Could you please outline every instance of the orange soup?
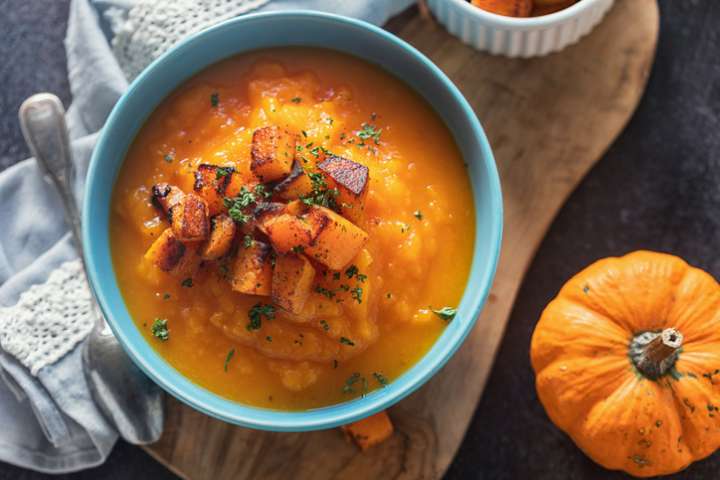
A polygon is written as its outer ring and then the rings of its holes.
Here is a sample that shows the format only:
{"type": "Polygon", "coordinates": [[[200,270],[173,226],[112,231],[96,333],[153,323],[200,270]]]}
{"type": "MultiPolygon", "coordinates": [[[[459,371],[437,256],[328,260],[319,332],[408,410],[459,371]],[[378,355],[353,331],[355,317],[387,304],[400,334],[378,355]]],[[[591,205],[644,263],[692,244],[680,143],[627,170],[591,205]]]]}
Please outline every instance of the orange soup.
{"type": "Polygon", "coordinates": [[[299,410],[339,403],[389,384],[423,356],[453,317],[468,278],[474,240],[474,215],[471,188],[462,158],[450,132],[430,106],[406,85],[379,68],[354,57],[322,49],[282,48],[243,54],[210,67],[185,83],[160,104],[139,132],[128,153],[113,193],[110,229],[114,267],[127,307],[146,339],[166,361],[192,381],[224,397],[248,405],[285,410],[299,410]]]}

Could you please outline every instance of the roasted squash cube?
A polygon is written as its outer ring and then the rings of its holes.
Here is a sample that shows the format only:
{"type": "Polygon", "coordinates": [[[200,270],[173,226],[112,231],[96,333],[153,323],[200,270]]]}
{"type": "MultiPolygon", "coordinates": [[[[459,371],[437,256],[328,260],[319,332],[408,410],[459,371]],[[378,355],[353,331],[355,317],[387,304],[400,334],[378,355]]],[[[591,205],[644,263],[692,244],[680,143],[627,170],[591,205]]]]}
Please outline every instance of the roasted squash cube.
{"type": "Polygon", "coordinates": [[[325,207],[312,206],[303,218],[312,233],[312,240],[304,249],[305,253],[310,257],[326,266],[332,270],[340,270],[348,265],[366,243],[368,236],[366,232],[335,212],[325,207]]]}
{"type": "Polygon", "coordinates": [[[203,241],[208,237],[209,231],[209,217],[207,204],[203,198],[191,193],[184,195],[183,200],[172,208],[172,227],[176,237],[181,241],[186,242],[194,242],[203,241]]]}
{"type": "Polygon", "coordinates": [[[222,167],[217,165],[201,164],[195,172],[195,180],[193,190],[207,202],[210,216],[214,216],[224,211],[225,209],[223,200],[230,185],[236,175],[233,167],[222,167]]]}
{"type": "Polygon", "coordinates": [[[274,126],[269,126],[255,130],[252,140],[251,153],[251,169],[261,182],[269,182],[278,180],[290,174],[296,151],[297,136],[274,126]]]}
{"type": "Polygon", "coordinates": [[[369,168],[363,165],[345,158],[329,154],[324,161],[319,164],[317,168],[322,172],[329,189],[337,189],[338,194],[335,201],[344,216],[354,222],[360,222],[365,205],[365,198],[367,194],[369,181],[369,168]]]}
{"type": "Polygon", "coordinates": [[[200,253],[203,259],[208,260],[215,260],[228,253],[233,243],[237,228],[234,221],[228,215],[222,214],[211,219],[211,229],[209,237],[207,241],[202,247],[200,253]]]}
{"type": "Polygon", "coordinates": [[[303,256],[291,253],[286,255],[280,255],[277,257],[272,279],[272,298],[274,303],[281,308],[295,314],[300,314],[311,292],[312,285],[315,277],[315,270],[308,259],[303,256]]]}
{"type": "Polygon", "coordinates": [[[304,170],[300,164],[295,160],[292,170],[288,176],[274,187],[274,193],[280,198],[284,200],[290,200],[297,199],[303,196],[309,195],[312,191],[313,187],[311,179],[306,175],[304,170]]]}
{"type": "Polygon", "coordinates": [[[317,232],[313,231],[313,226],[305,221],[304,217],[300,217],[288,213],[285,213],[272,217],[262,223],[259,227],[261,231],[267,235],[274,249],[279,253],[287,253],[293,251],[297,252],[303,250],[310,245],[317,232]]]}
{"type": "Polygon", "coordinates": [[[384,410],[369,417],[341,427],[347,436],[363,451],[388,439],[392,434],[394,429],[389,417],[384,410]]]}
{"type": "Polygon", "coordinates": [[[231,279],[231,285],[233,290],[238,292],[247,294],[269,296],[271,293],[271,287],[273,279],[273,270],[271,258],[272,253],[269,245],[259,241],[253,241],[251,245],[247,247],[240,245],[237,256],[234,264],[233,275],[231,279]]]}
{"type": "Polygon", "coordinates": [[[151,262],[163,271],[170,272],[179,264],[186,251],[186,246],[178,240],[171,228],[167,228],[162,233],[153,243],[144,255],[145,259],[151,262]]]}
{"type": "Polygon", "coordinates": [[[172,211],[173,207],[180,203],[185,195],[183,191],[176,186],[165,183],[160,183],[152,186],[152,203],[166,214],[171,221],[172,217],[172,211]]]}

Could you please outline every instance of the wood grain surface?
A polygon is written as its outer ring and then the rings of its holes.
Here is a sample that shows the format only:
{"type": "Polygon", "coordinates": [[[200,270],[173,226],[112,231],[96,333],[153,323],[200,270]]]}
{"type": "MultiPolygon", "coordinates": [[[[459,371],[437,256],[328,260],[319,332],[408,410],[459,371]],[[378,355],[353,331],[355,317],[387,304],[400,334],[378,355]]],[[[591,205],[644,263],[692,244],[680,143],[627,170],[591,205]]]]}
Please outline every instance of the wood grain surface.
{"type": "Polygon", "coordinates": [[[472,104],[491,141],[502,182],[505,212],[505,233],[498,273],[487,305],[471,335],[453,358],[429,383],[389,411],[397,429],[392,439],[363,454],[345,441],[338,430],[303,433],[278,433],[254,431],[226,424],[197,412],[168,397],[166,429],[160,441],[147,447],[148,452],[181,476],[193,479],[307,479],[438,478],[444,473],[461,442],[482,391],[523,276],[545,232],[564,200],[622,130],[639,102],[652,64],[658,33],[658,12],[656,0],[619,0],[603,22],[578,44],[547,57],[527,60],[488,56],[463,45],[431,21],[416,15],[395,22],[388,28],[421,50],[452,78],[472,104]]]}

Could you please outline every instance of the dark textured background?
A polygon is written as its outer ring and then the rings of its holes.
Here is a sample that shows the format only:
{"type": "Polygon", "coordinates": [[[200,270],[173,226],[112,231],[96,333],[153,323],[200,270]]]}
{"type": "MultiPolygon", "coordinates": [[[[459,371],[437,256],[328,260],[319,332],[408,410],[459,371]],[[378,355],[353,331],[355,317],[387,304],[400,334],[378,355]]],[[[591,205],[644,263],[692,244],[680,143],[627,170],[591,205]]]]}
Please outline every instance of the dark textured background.
{"type": "MultiPolygon", "coordinates": [[[[594,465],[562,434],[550,424],[536,398],[528,355],[530,333],[541,311],[566,279],[595,259],[643,248],[673,252],[720,278],[720,155],[716,155],[720,142],[720,4],[717,0],[661,0],[661,31],[658,53],[646,93],[630,124],[565,205],[544,240],[522,286],[491,378],[459,453],[447,475],[448,479],[623,479],[594,465]]],[[[69,0],[0,0],[0,170],[28,156],[15,118],[18,106],[27,95],[45,90],[57,93],[67,105],[70,99],[66,77],[63,40],[69,0]]],[[[176,478],[139,449],[120,442],[104,466],[72,475],[55,477],[38,474],[0,463],[0,480],[153,478],[159,480],[176,478]]],[[[710,479],[720,477],[720,453],[672,478],[683,479],[710,479]]]]}

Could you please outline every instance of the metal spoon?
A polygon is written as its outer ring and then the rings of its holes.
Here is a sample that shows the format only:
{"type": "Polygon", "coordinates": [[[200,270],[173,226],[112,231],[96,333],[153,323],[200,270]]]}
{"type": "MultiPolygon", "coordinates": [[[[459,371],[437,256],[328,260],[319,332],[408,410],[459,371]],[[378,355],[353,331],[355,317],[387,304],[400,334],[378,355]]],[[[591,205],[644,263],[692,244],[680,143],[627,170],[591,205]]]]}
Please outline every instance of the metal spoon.
{"type": "MultiPolygon", "coordinates": [[[[161,434],[163,425],[162,391],[139,370],[127,356],[110,330],[93,296],[93,308],[96,314],[96,322],[83,351],[84,372],[93,398],[107,419],[114,424],[124,439],[135,444],[144,444],[156,441],[161,434]]],[[[47,182],[56,188],[61,198],[67,223],[70,227],[77,250],[83,260],[79,210],[72,192],[74,171],[62,103],[56,96],[48,93],[41,93],[32,96],[23,102],[19,110],[19,117],[23,135],[47,182]]]]}

